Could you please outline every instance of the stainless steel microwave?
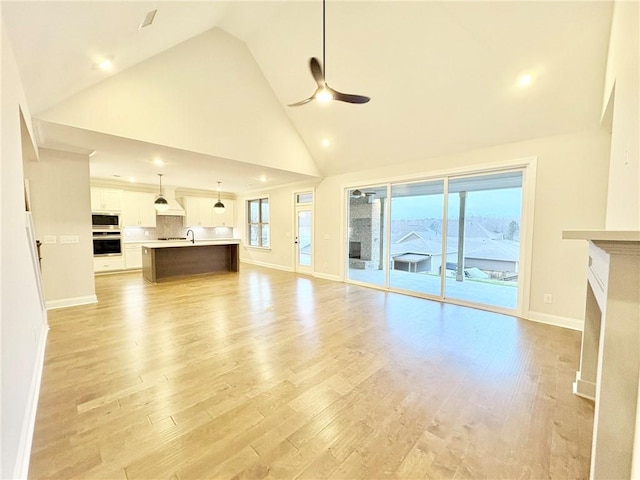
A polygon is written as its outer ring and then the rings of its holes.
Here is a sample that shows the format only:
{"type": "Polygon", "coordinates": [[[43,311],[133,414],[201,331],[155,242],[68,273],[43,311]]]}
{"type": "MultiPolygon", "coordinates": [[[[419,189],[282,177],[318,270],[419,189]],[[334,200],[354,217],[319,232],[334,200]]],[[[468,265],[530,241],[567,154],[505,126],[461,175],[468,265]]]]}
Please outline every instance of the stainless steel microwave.
{"type": "Polygon", "coordinates": [[[119,214],[115,213],[110,214],[106,213],[92,213],[92,226],[93,230],[115,230],[120,229],[120,218],[119,214]]]}

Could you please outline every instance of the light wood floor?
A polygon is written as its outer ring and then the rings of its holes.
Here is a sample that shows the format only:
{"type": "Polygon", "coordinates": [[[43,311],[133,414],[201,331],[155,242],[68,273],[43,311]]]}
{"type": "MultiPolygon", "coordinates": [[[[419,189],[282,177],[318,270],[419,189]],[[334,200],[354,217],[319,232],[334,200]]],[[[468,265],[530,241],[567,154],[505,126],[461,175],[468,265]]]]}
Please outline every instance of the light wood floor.
{"type": "Polygon", "coordinates": [[[579,352],[580,333],[476,310],[360,287],[244,265],[239,274],[224,274],[153,285],[143,282],[140,272],[97,277],[98,304],[49,312],[50,327],[30,468],[30,478],[93,479],[310,478],[584,478],[588,476],[593,405],[571,394],[579,352]]]}

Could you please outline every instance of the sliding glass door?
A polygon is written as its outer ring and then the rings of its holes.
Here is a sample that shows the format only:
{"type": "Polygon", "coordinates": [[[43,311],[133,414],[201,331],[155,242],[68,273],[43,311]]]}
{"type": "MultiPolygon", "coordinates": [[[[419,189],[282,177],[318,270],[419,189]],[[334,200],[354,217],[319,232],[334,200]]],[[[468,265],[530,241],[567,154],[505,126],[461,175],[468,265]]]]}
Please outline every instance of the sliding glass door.
{"type": "Polygon", "coordinates": [[[448,253],[452,258],[447,262],[444,297],[508,309],[517,308],[520,249],[520,234],[522,203],[522,171],[449,179],[447,237],[450,244],[448,253]]]}
{"type": "Polygon", "coordinates": [[[496,173],[461,176],[450,176],[422,181],[394,183],[372,187],[353,188],[347,191],[348,219],[348,257],[347,276],[348,280],[396,291],[457,302],[490,306],[500,310],[513,310],[518,308],[518,277],[520,273],[520,231],[521,225],[523,170],[514,170],[496,173]]]}
{"type": "Polygon", "coordinates": [[[443,239],[442,234],[443,228],[444,180],[432,181],[391,185],[390,244],[390,261],[389,284],[390,288],[437,296],[441,294],[440,268],[442,264],[443,239]]]}
{"type": "Polygon", "coordinates": [[[347,192],[348,218],[348,242],[347,246],[348,258],[347,279],[354,281],[379,286],[386,287],[386,250],[385,246],[387,186],[382,186],[353,189],[347,192]]]}

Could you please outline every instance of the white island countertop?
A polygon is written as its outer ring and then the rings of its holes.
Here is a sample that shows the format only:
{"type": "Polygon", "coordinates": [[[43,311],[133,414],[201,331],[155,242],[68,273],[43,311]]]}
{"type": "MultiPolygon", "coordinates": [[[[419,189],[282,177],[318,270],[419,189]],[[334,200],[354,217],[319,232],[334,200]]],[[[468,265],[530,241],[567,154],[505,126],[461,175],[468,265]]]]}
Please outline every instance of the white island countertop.
{"type": "Polygon", "coordinates": [[[155,249],[163,248],[184,247],[212,246],[215,245],[232,245],[241,243],[239,239],[220,239],[198,240],[196,239],[194,244],[189,240],[163,241],[151,241],[148,243],[143,243],[141,247],[155,249]]]}

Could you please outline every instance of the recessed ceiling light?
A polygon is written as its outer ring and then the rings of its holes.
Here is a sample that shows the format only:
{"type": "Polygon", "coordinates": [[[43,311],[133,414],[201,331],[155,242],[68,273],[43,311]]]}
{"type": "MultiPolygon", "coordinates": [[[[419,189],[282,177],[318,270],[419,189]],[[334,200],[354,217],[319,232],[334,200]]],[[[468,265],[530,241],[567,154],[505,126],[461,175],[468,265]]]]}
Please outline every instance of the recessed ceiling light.
{"type": "Polygon", "coordinates": [[[268,180],[268,177],[264,175],[261,175],[259,178],[260,181],[264,183],[265,182],[268,180]]]}
{"type": "Polygon", "coordinates": [[[154,159],[153,163],[157,166],[162,166],[164,165],[164,161],[161,159],[154,159]]]}
{"type": "Polygon", "coordinates": [[[93,157],[96,153],[96,152],[97,151],[93,150],[89,153],[89,157],[93,157]]]}
{"type": "Polygon", "coordinates": [[[129,177],[129,182],[131,183],[135,183],[135,178],[133,177],[129,177]]]}
{"type": "Polygon", "coordinates": [[[111,69],[113,65],[112,60],[108,58],[106,58],[101,61],[97,63],[97,66],[100,70],[107,71],[111,69]]]}
{"type": "Polygon", "coordinates": [[[321,142],[322,146],[326,148],[330,146],[331,143],[329,139],[327,138],[323,138],[321,142]]]}
{"type": "Polygon", "coordinates": [[[518,80],[518,84],[523,88],[532,85],[533,81],[533,78],[532,74],[528,73],[520,76],[518,80]]]}

